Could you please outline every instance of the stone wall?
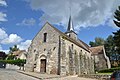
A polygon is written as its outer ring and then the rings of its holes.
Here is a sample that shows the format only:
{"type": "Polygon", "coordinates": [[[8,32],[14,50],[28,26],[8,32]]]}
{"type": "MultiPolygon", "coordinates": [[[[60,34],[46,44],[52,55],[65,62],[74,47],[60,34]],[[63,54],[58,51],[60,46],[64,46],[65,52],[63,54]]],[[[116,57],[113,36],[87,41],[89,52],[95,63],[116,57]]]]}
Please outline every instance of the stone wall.
{"type": "Polygon", "coordinates": [[[91,53],[78,46],[70,41],[62,37],[61,38],[61,43],[62,47],[60,48],[62,48],[61,57],[61,74],[65,74],[66,73],[68,75],[83,74],[95,73],[94,72],[94,61],[91,55],[91,53]],[[90,59],[90,61],[88,64],[88,59],[90,59]]]}
{"type": "Polygon", "coordinates": [[[104,54],[96,54],[98,55],[94,55],[95,61],[95,67],[96,71],[102,70],[103,69],[107,69],[108,68],[107,65],[107,61],[104,56],[104,54]]]}
{"type": "Polygon", "coordinates": [[[20,67],[16,65],[12,64],[14,65],[10,64],[6,64],[6,69],[15,69],[16,70],[20,69],[20,67]]]}
{"type": "MultiPolygon", "coordinates": [[[[40,65],[41,67],[40,63],[41,65],[40,61],[43,57],[44,55],[44,60],[45,58],[47,62],[46,63],[46,73],[51,74],[49,73],[57,74],[58,66],[58,55],[59,51],[58,53],[59,45],[59,36],[60,34],[51,26],[47,23],[47,24],[44,25],[44,26],[37,35],[36,35],[31,44],[28,51],[27,62],[26,66],[28,65],[32,65],[31,67],[33,71],[38,72],[40,72],[40,65]],[[47,33],[47,37],[46,42],[43,41],[44,35],[44,33],[47,33]]],[[[28,71],[28,67],[29,69],[30,71],[30,69],[28,66],[27,69],[28,71]]]]}

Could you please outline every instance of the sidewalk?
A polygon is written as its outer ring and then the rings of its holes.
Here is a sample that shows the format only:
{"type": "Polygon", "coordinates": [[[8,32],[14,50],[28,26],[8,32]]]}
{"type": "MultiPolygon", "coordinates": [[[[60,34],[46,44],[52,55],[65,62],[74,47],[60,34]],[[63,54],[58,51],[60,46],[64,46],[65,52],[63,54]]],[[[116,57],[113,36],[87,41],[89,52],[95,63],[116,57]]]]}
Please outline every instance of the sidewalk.
{"type": "Polygon", "coordinates": [[[65,76],[56,75],[52,74],[43,74],[35,72],[27,72],[19,70],[17,70],[17,72],[30,76],[32,76],[33,77],[41,80],[46,79],[58,78],[65,77],[65,76]]]}

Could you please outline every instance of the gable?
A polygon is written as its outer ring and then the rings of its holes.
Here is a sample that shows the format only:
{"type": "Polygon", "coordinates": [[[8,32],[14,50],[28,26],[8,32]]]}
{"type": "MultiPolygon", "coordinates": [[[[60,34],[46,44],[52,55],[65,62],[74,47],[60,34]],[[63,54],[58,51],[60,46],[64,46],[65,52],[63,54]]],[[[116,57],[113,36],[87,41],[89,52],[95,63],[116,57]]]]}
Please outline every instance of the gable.
{"type": "Polygon", "coordinates": [[[71,38],[64,33],[59,30],[47,22],[45,24],[37,34],[32,41],[33,46],[34,45],[38,44],[36,45],[39,45],[45,41],[43,41],[44,37],[44,33],[47,33],[47,42],[51,43],[56,42],[54,43],[58,43],[59,39],[59,36],[65,37],[65,38],[73,43],[74,43],[80,47],[88,51],[89,53],[89,46],[86,45],[83,41],[79,40],[75,40],[71,38]]]}
{"type": "Polygon", "coordinates": [[[55,28],[47,22],[45,24],[37,34],[32,41],[32,43],[38,43],[36,44],[43,43],[44,33],[48,34],[47,35],[47,42],[53,42],[53,39],[55,41],[59,41],[55,39],[59,39],[58,38],[60,34],[57,30],[56,28],[55,28]]]}

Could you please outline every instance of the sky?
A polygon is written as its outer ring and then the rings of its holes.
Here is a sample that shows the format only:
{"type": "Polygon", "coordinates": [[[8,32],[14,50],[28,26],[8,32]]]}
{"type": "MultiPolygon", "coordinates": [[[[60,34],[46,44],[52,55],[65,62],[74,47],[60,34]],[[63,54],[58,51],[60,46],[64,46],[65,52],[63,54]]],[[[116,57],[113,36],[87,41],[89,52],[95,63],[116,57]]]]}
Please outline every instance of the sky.
{"type": "Polygon", "coordinates": [[[9,51],[9,47],[11,47],[16,44],[19,48],[19,49],[23,50],[24,48],[26,51],[31,43],[31,41],[39,31],[43,25],[47,22],[48,22],[54,26],[58,29],[63,32],[65,32],[68,24],[68,20],[70,15],[72,16],[72,19],[75,31],[77,34],[79,39],[80,39],[86,43],[89,44],[90,41],[94,41],[95,37],[100,37],[104,39],[105,39],[114,32],[118,29],[113,22],[114,17],[114,13],[120,4],[120,1],[118,0],[0,0],[0,51],[3,51],[7,53],[9,51]]]}

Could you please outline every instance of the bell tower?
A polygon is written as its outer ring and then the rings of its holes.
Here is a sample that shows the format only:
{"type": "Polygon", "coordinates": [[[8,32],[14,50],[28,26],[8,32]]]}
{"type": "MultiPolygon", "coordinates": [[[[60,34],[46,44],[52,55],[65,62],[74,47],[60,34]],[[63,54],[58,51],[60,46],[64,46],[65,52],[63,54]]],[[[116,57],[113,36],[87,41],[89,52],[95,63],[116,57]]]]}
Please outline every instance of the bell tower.
{"type": "Polygon", "coordinates": [[[77,39],[77,34],[75,33],[73,24],[72,19],[70,14],[68,25],[67,31],[65,32],[66,36],[67,34],[70,38],[77,39]]]}

